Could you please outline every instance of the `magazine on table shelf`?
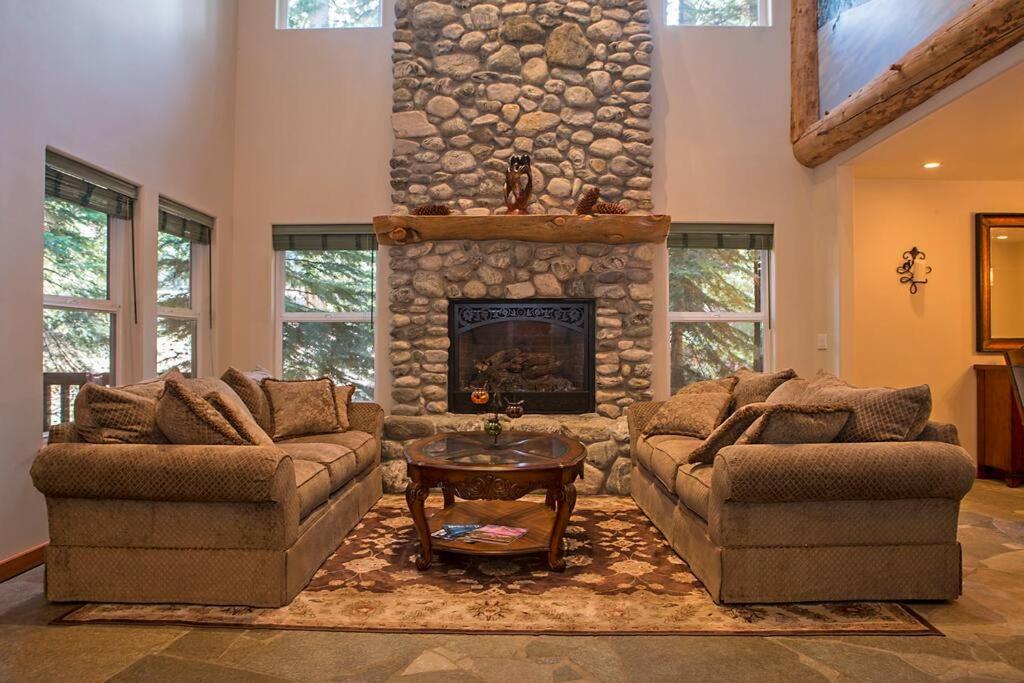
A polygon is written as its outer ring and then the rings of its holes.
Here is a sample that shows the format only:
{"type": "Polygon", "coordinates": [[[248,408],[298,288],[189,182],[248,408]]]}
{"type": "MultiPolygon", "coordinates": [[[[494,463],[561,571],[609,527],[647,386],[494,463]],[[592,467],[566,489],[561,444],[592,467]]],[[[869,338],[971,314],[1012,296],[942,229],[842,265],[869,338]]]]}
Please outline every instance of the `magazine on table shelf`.
{"type": "Polygon", "coordinates": [[[481,542],[485,543],[508,544],[524,536],[528,530],[524,528],[495,525],[467,524],[458,525],[448,524],[432,533],[432,537],[444,540],[458,540],[468,543],[481,542]]]}

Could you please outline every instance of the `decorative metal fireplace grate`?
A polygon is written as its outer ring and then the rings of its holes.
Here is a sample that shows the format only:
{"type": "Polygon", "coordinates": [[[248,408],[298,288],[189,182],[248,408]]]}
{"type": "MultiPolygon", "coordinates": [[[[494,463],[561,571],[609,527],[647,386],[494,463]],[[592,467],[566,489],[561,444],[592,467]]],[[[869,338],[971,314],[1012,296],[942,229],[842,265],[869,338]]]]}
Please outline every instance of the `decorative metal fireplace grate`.
{"type": "Polygon", "coordinates": [[[533,299],[526,301],[494,299],[481,300],[454,299],[449,302],[449,332],[450,342],[448,390],[449,410],[456,413],[479,412],[469,398],[473,388],[484,386],[514,400],[524,399],[527,412],[575,414],[593,412],[595,408],[595,304],[594,299],[533,299]]]}

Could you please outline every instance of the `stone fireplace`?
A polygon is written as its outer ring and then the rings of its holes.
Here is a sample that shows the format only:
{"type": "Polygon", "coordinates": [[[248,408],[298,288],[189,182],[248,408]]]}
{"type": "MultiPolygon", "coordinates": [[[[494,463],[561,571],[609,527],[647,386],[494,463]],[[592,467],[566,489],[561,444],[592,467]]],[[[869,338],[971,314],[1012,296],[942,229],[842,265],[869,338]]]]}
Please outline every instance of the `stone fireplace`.
{"type": "MultiPolygon", "coordinates": [[[[466,411],[460,395],[466,375],[458,368],[459,385],[448,385],[458,358],[449,330],[494,321],[495,316],[536,336],[535,325],[546,316],[566,316],[561,322],[565,330],[577,325],[574,315],[582,313],[587,327],[586,307],[574,313],[556,307],[583,303],[593,307],[592,332],[580,338],[586,354],[581,370],[564,357],[548,382],[592,383],[594,412],[549,415],[542,394],[548,392],[552,411],[561,393],[537,391],[526,403],[527,416],[516,421],[516,430],[558,431],[579,439],[588,446],[587,475],[577,488],[584,493],[628,493],[628,438],[624,409],[635,402],[651,400],[653,281],[654,244],[552,243],[469,239],[434,241],[387,247],[391,272],[389,281],[391,392],[393,405],[385,426],[384,469],[388,490],[404,491],[405,465],[401,450],[412,439],[442,431],[480,429],[482,420],[480,410],[466,411]]],[[[503,349],[496,346],[507,340],[496,333],[491,338],[478,334],[472,364],[503,349]]],[[[567,339],[560,331],[548,330],[550,342],[567,339]]],[[[545,352],[539,347],[526,347],[522,341],[520,353],[545,352]]],[[[522,340],[506,326],[503,333],[522,340]]]]}
{"type": "Polygon", "coordinates": [[[594,300],[561,298],[518,301],[503,299],[450,300],[449,305],[449,338],[451,343],[449,355],[448,404],[451,412],[468,413],[477,409],[469,398],[473,388],[481,387],[500,392],[509,400],[523,401],[531,413],[578,414],[593,412],[595,408],[594,379],[594,300]]]}

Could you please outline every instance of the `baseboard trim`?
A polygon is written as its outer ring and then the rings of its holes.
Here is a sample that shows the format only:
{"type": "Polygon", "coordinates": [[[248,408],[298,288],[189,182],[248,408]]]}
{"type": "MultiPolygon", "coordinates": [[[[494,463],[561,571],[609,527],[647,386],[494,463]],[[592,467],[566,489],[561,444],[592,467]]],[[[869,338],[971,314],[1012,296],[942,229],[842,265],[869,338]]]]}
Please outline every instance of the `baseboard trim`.
{"type": "Polygon", "coordinates": [[[22,552],[4,560],[0,560],[0,582],[5,581],[40,565],[44,563],[44,552],[49,543],[47,542],[22,552]]]}

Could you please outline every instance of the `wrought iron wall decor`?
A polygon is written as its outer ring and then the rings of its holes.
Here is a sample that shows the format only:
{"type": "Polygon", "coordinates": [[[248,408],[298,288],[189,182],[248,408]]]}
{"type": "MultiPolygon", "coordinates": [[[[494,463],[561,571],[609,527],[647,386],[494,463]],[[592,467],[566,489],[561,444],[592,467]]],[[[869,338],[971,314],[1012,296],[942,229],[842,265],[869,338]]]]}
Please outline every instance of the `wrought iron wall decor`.
{"type": "Polygon", "coordinates": [[[900,277],[900,284],[909,284],[909,290],[911,294],[917,294],[919,284],[926,284],[928,280],[927,276],[932,272],[932,268],[924,264],[926,257],[925,253],[914,246],[908,251],[904,252],[902,256],[903,262],[896,270],[900,277]]]}

